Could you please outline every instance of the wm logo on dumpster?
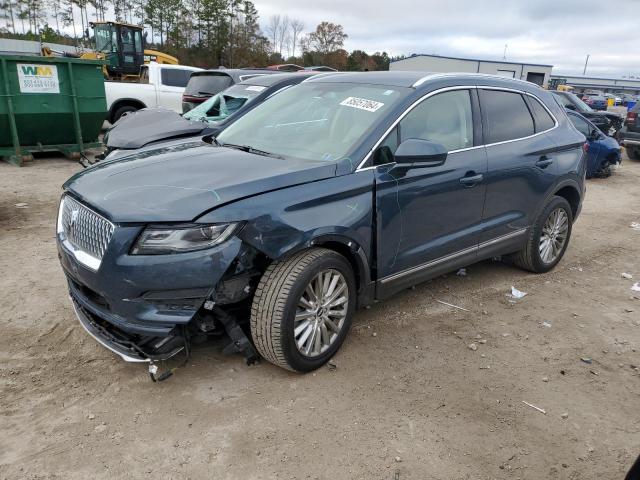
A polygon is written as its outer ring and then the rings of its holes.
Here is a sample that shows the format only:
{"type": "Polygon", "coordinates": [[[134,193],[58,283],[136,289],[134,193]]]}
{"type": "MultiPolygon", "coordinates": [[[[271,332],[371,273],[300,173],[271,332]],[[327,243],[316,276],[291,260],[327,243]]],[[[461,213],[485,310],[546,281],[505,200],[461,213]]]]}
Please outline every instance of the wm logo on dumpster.
{"type": "Polygon", "coordinates": [[[21,65],[21,68],[23,75],[28,76],[51,77],[53,76],[53,72],[52,68],[48,66],[28,65],[21,65]]]}

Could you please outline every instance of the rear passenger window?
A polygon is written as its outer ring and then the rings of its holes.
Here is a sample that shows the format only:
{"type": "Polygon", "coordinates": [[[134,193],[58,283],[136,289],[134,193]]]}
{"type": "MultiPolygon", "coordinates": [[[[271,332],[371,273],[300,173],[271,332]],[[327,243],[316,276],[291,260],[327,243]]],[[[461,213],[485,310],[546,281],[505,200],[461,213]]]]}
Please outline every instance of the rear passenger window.
{"type": "Polygon", "coordinates": [[[175,69],[170,69],[163,68],[161,71],[161,80],[163,85],[177,87],[186,87],[190,76],[192,72],[191,70],[175,69]]]}
{"type": "Polygon", "coordinates": [[[486,141],[487,144],[517,139],[529,136],[535,134],[533,118],[521,94],[512,92],[493,90],[479,90],[481,103],[481,107],[485,121],[485,132],[487,132],[486,141]]]}
{"type": "Polygon", "coordinates": [[[537,99],[529,96],[528,99],[528,103],[530,107],[534,117],[535,125],[535,131],[540,132],[551,129],[555,126],[555,122],[549,113],[537,99]]]}
{"type": "Polygon", "coordinates": [[[411,138],[428,140],[442,145],[449,151],[466,148],[473,146],[473,133],[472,110],[469,90],[455,90],[435,95],[418,104],[400,123],[400,133],[401,141],[411,138]]]}

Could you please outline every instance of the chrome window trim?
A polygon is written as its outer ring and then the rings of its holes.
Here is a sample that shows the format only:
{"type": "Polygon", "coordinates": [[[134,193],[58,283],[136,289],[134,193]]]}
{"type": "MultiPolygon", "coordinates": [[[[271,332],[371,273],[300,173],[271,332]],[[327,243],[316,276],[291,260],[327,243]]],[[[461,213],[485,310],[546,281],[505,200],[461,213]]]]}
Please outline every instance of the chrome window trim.
{"type": "MultiPolygon", "coordinates": [[[[538,101],[549,114],[554,122],[554,126],[549,129],[524,137],[486,144],[476,145],[461,149],[452,150],[447,153],[452,154],[498,145],[529,139],[551,131],[558,127],[559,123],[555,115],[549,109],[540,98],[529,92],[524,91],[507,87],[501,87],[477,85],[460,85],[456,86],[445,87],[428,93],[418,99],[407,108],[391,125],[369,151],[358,165],[355,172],[362,171],[378,167],[379,165],[363,167],[369,160],[375,151],[387,136],[402,120],[407,114],[424,101],[433,96],[443,92],[466,89],[470,90],[474,89],[478,90],[480,89],[506,91],[530,96],[536,101],[538,101]]],[[[428,75],[414,84],[414,86],[419,85],[421,80],[433,78],[433,75],[428,75]]]]}

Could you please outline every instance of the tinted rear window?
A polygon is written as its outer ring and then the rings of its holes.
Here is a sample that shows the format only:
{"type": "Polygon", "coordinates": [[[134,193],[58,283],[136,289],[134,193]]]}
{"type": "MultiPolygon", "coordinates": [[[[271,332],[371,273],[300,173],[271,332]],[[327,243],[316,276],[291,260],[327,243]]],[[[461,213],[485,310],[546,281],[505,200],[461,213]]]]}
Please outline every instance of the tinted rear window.
{"type": "Polygon", "coordinates": [[[182,87],[186,86],[193,71],[184,69],[172,69],[162,68],[161,71],[161,78],[162,84],[167,86],[182,87]]]}
{"type": "Polygon", "coordinates": [[[486,143],[493,143],[526,137],[534,134],[534,124],[533,119],[521,94],[511,92],[492,90],[484,90],[480,89],[480,94],[481,106],[488,132],[487,134],[486,143]]]}
{"type": "Polygon", "coordinates": [[[185,91],[185,94],[192,95],[215,95],[228,87],[234,83],[233,79],[229,75],[223,74],[202,74],[198,75],[193,75],[190,80],[185,91]]]}
{"type": "Polygon", "coordinates": [[[538,100],[532,97],[528,97],[528,102],[534,117],[535,123],[535,131],[539,132],[551,129],[555,124],[555,122],[549,113],[538,100]]]}

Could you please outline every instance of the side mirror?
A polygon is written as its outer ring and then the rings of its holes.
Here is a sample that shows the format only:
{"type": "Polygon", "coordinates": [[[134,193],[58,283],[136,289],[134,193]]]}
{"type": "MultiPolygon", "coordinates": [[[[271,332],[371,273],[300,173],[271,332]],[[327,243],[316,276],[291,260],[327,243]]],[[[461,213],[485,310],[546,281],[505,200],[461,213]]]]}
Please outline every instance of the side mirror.
{"type": "Polygon", "coordinates": [[[575,111],[576,110],[576,106],[572,104],[566,104],[565,107],[567,109],[575,111]]]}
{"type": "Polygon", "coordinates": [[[590,141],[594,141],[599,139],[600,137],[600,132],[596,129],[592,129],[589,134],[588,139],[590,141]]]}
{"type": "Polygon", "coordinates": [[[394,155],[396,163],[401,164],[415,164],[416,167],[429,167],[438,166],[444,164],[447,156],[447,150],[443,145],[423,139],[410,138],[402,142],[398,147],[394,155]]]}

